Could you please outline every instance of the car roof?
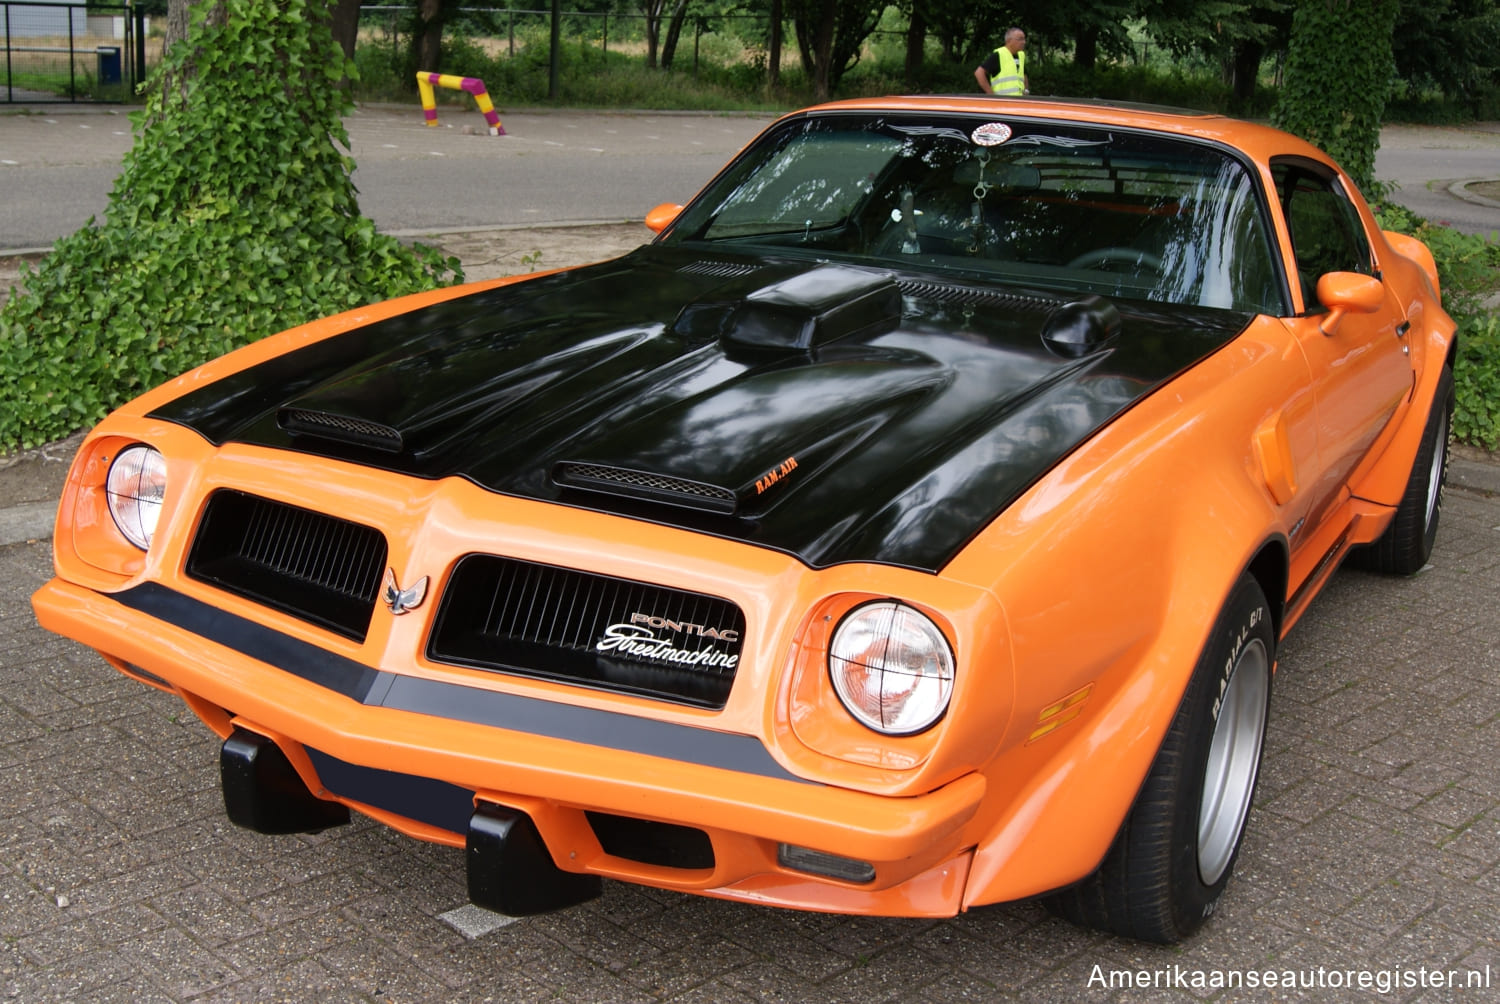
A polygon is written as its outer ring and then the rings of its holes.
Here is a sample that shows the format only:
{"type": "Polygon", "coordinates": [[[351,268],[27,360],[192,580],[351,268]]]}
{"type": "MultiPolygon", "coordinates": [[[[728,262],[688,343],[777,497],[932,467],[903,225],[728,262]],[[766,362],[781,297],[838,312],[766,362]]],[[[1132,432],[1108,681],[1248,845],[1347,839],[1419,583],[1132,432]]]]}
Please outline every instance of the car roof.
{"type": "Polygon", "coordinates": [[[1332,166],[1333,162],[1325,153],[1298,137],[1266,125],[1236,119],[1216,113],[1141,104],[1074,98],[1006,98],[975,95],[949,95],[945,96],[893,96],[844,100],[813,106],[794,114],[813,114],[844,111],[890,111],[951,113],[1064,121],[1153,131],[1216,142],[1238,150],[1263,165],[1272,157],[1288,155],[1311,159],[1332,166]]]}

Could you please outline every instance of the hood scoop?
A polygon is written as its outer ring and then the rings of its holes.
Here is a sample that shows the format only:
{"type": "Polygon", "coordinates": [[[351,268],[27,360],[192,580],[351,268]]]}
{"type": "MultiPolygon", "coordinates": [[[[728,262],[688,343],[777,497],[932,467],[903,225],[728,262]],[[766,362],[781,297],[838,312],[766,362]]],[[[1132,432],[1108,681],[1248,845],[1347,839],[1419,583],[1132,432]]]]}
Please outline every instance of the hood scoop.
{"type": "Polygon", "coordinates": [[[554,468],[553,479],[558,485],[721,514],[733,514],[737,507],[737,496],[733,491],[717,486],[679,477],[604,465],[578,462],[561,462],[554,468]]]}
{"type": "Polygon", "coordinates": [[[722,336],[727,348],[740,348],[755,351],[810,353],[822,346],[845,339],[882,334],[895,329],[901,320],[902,298],[900,290],[891,274],[838,265],[823,265],[751,292],[732,308],[722,336]]]}
{"type": "Polygon", "coordinates": [[[1077,359],[1101,349],[1117,338],[1122,328],[1122,319],[1119,311],[1110,301],[1098,296],[1088,296],[1057,307],[1048,318],[1041,334],[1042,343],[1054,354],[1067,359],[1077,359]]]}
{"type": "Polygon", "coordinates": [[[283,407],[277,411],[277,426],[294,437],[307,436],[393,453],[400,453],[404,446],[402,435],[397,429],[380,423],[330,412],[294,407],[283,407]]]}

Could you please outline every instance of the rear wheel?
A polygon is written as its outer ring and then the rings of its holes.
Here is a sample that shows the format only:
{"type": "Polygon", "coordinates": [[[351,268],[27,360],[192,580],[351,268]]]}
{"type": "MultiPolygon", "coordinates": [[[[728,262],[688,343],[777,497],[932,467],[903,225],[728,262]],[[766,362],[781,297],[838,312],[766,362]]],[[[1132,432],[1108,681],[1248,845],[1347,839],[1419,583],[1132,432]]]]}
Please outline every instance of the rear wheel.
{"type": "Polygon", "coordinates": [[[1048,898],[1049,909],[1074,922],[1145,941],[1173,943],[1195,932],[1213,912],[1237,857],[1258,774],[1270,697],[1275,641],[1268,603],[1255,580],[1246,574],[1236,585],[1222,609],[1153,766],[1103,863],[1091,877],[1048,898]]]}
{"type": "Polygon", "coordinates": [[[1449,453],[1448,442],[1454,399],[1452,371],[1446,365],[1441,374],[1421,442],[1401,500],[1389,526],[1375,542],[1350,553],[1351,564],[1370,570],[1390,574],[1411,575],[1424,567],[1431,553],[1437,532],[1449,453]]]}

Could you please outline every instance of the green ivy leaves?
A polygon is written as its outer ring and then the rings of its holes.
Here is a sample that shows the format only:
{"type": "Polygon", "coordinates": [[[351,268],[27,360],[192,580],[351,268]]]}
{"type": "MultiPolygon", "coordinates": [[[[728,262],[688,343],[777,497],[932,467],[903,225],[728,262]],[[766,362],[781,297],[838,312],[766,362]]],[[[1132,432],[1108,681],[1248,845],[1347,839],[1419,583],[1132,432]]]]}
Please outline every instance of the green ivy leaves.
{"type": "Polygon", "coordinates": [[[1395,73],[1392,38],[1400,0],[1297,0],[1281,95],[1272,117],[1273,124],[1308,140],[1332,156],[1364,191],[1370,191],[1381,118],[1395,73]]]}
{"type": "Polygon", "coordinates": [[[328,28],[326,5],[308,0],[222,0],[196,5],[189,37],[170,51],[151,83],[146,108],[135,117],[136,138],[111,195],[107,216],[60,241],[35,271],[27,271],[0,313],[0,451],[32,447],[93,423],[113,407],[180,372],[248,342],[329,313],[463,279],[457,260],[383,236],[359,213],[342,119],[349,99],[331,84],[345,63],[328,28]]]}

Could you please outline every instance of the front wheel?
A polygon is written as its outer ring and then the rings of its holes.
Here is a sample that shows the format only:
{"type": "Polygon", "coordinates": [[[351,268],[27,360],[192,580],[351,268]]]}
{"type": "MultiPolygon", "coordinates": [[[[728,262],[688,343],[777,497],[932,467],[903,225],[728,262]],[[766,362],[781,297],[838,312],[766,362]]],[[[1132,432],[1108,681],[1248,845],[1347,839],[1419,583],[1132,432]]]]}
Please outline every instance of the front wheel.
{"type": "Polygon", "coordinates": [[[1423,568],[1431,553],[1437,533],[1449,454],[1448,442],[1455,395],[1451,368],[1445,365],[1440,376],[1420,445],[1401,500],[1391,522],[1382,535],[1369,545],[1351,552],[1351,565],[1389,574],[1411,575],[1423,568]]]}
{"type": "Polygon", "coordinates": [[[1274,664],[1275,636],[1268,605],[1255,579],[1244,574],[1226,600],[1151,769],[1109,852],[1096,872],[1079,884],[1048,897],[1048,907],[1070,921],[1140,940],[1172,944],[1194,933],[1212,914],[1228,880],[1242,840],[1261,761],[1274,664]]]}

